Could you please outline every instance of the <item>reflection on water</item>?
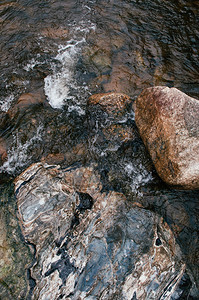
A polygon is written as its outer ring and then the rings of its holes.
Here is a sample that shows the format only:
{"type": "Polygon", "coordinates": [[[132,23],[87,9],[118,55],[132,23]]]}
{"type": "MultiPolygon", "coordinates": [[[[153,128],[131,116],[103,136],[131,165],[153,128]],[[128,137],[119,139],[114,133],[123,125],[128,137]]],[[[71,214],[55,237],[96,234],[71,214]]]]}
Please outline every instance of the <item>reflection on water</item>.
{"type": "Polygon", "coordinates": [[[93,49],[99,51],[103,51],[103,55],[111,57],[111,66],[107,66],[106,72],[99,72],[98,82],[102,84],[105,90],[120,90],[132,95],[139,93],[140,90],[151,85],[164,85],[175,86],[184,90],[193,95],[198,93],[198,33],[198,15],[196,2],[191,6],[189,1],[148,1],[108,1],[110,2],[102,1],[95,7],[95,12],[97,27],[96,34],[99,35],[98,40],[91,39],[91,43],[94,43],[93,49]]]}

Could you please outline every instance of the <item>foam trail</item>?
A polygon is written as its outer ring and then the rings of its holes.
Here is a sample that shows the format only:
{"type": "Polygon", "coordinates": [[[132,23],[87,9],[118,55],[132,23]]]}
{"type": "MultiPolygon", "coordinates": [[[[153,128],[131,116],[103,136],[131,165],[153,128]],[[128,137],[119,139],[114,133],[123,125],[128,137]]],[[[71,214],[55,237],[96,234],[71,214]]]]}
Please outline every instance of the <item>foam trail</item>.
{"type": "Polygon", "coordinates": [[[81,22],[79,26],[75,25],[72,25],[71,32],[74,38],[68,41],[66,45],[60,45],[59,47],[57,56],[55,58],[61,65],[60,71],[57,71],[56,65],[52,65],[53,74],[48,76],[44,79],[44,87],[45,93],[50,104],[54,108],[61,109],[67,102],[69,99],[72,103],[72,107],[68,110],[70,111],[75,110],[81,114],[82,114],[82,109],[77,109],[77,105],[81,105],[81,101],[88,92],[88,87],[84,85],[82,86],[78,85],[78,83],[75,79],[75,70],[76,64],[81,52],[83,46],[86,45],[86,36],[90,30],[94,30],[95,28],[94,24],[87,22],[81,22]]]}
{"type": "Polygon", "coordinates": [[[14,174],[17,169],[22,169],[31,159],[30,154],[28,153],[30,148],[37,142],[42,140],[42,136],[43,128],[42,126],[38,126],[37,130],[34,136],[29,140],[26,143],[22,144],[18,137],[18,135],[14,136],[14,143],[13,141],[14,146],[8,151],[8,158],[6,162],[0,167],[0,172],[6,172],[10,174],[14,174]]]}
{"type": "MultiPolygon", "coordinates": [[[[66,47],[60,46],[59,52],[55,59],[61,62],[62,66],[61,71],[57,73],[55,71],[53,75],[51,75],[47,76],[44,81],[45,83],[45,93],[51,106],[54,108],[62,108],[62,107],[69,96],[70,87],[74,87],[73,77],[74,73],[74,67],[77,55],[80,49],[79,50],[80,45],[80,41],[73,44],[74,41],[71,40],[66,47]]],[[[83,43],[85,39],[82,39],[81,43],[83,43]]]]}

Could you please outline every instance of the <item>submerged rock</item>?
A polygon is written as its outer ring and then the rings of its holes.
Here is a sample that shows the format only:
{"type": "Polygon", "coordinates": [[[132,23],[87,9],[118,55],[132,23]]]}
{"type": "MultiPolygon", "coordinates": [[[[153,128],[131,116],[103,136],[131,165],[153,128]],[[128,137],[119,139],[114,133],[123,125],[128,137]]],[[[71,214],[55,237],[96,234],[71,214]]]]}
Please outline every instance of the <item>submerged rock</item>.
{"type": "Polygon", "coordinates": [[[144,90],[135,102],[135,120],[141,136],[149,152],[159,176],[168,184],[182,186],[180,187],[191,189],[199,189],[199,105],[199,101],[188,96],[175,88],[161,87],[152,87],[144,90]]]}
{"type": "Polygon", "coordinates": [[[111,299],[150,299],[169,298],[175,290],[185,271],[185,265],[182,261],[180,250],[168,225],[161,217],[150,211],[137,206],[136,203],[128,202],[123,194],[113,191],[103,192],[99,174],[95,170],[95,166],[62,169],[58,167],[38,163],[33,165],[15,179],[15,192],[18,206],[20,223],[26,241],[35,244],[36,250],[36,263],[31,269],[31,275],[35,280],[36,284],[32,295],[32,299],[111,299]]]}
{"type": "Polygon", "coordinates": [[[22,94],[19,98],[17,102],[13,107],[8,110],[8,114],[11,119],[15,117],[16,114],[20,112],[21,113],[28,109],[28,108],[32,108],[30,107],[46,104],[47,106],[47,101],[45,100],[45,96],[43,90],[38,90],[37,92],[33,93],[28,93],[22,94]]]}
{"type": "Polygon", "coordinates": [[[135,132],[136,130],[132,120],[133,118],[132,114],[133,112],[132,107],[132,103],[131,99],[127,95],[119,93],[106,93],[102,94],[94,94],[89,98],[88,103],[87,119],[89,130],[89,137],[90,139],[89,144],[93,146],[98,147],[99,151],[116,151],[124,143],[129,141],[133,141],[137,136],[135,132]]]}
{"type": "Polygon", "coordinates": [[[47,28],[43,28],[40,34],[44,37],[47,38],[58,39],[62,39],[62,40],[64,39],[68,36],[69,32],[69,30],[65,28],[59,27],[55,28],[49,27],[45,27],[47,28]]]}
{"type": "Polygon", "coordinates": [[[2,167],[0,164],[0,172],[5,179],[7,173],[8,174],[17,175],[32,163],[37,161],[44,160],[50,164],[64,163],[69,164],[73,162],[81,161],[86,159],[85,148],[79,146],[86,143],[86,126],[84,123],[85,116],[73,115],[72,112],[70,116],[64,111],[60,112],[51,108],[42,95],[38,93],[33,94],[29,93],[21,96],[18,101],[8,112],[5,117],[6,125],[0,122],[0,132],[2,136],[0,140],[0,158],[2,158],[2,167]],[[56,143],[51,142],[56,139],[56,143]],[[5,156],[7,152],[7,157],[5,156]]]}
{"type": "Polygon", "coordinates": [[[102,94],[98,94],[92,95],[89,99],[88,104],[91,105],[98,105],[109,114],[114,116],[121,115],[125,112],[125,110],[127,107],[131,102],[131,101],[130,97],[124,94],[118,93],[106,93],[102,94]]]}

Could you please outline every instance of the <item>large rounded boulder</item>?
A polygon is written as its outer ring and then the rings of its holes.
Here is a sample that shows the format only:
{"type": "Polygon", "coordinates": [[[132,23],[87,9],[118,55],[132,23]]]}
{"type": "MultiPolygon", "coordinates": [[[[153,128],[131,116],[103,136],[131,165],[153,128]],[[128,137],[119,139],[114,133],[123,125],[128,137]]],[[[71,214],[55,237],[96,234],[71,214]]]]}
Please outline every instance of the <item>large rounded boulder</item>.
{"type": "Polygon", "coordinates": [[[171,88],[158,86],[145,89],[136,100],[134,108],[135,108],[135,121],[145,145],[149,152],[158,174],[166,183],[188,189],[199,189],[199,101],[187,95],[175,88],[171,88]]]}

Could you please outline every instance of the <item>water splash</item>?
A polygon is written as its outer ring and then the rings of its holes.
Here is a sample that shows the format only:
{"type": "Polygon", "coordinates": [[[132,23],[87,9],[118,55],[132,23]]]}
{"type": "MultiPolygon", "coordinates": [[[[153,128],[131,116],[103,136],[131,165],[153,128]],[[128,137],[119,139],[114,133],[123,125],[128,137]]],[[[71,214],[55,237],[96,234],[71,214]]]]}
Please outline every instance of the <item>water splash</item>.
{"type": "Polygon", "coordinates": [[[58,72],[57,69],[57,65],[53,64],[51,67],[53,71],[53,74],[48,76],[44,79],[44,85],[45,93],[50,104],[54,108],[60,109],[70,100],[71,106],[68,110],[70,111],[74,110],[74,106],[76,111],[82,113],[82,109],[76,108],[85,102],[86,96],[88,93],[88,87],[84,84],[79,84],[75,78],[75,68],[82,49],[85,44],[86,46],[86,36],[91,30],[95,30],[94,24],[88,21],[86,22],[81,22],[79,26],[76,24],[71,25],[71,35],[74,37],[68,41],[65,45],[59,45],[58,53],[55,58],[61,66],[58,72]]]}
{"type": "Polygon", "coordinates": [[[19,134],[13,135],[14,140],[13,142],[13,146],[8,151],[8,156],[7,160],[0,168],[0,173],[2,172],[6,172],[9,174],[14,174],[18,170],[22,170],[22,168],[26,166],[30,163],[31,159],[31,157],[29,151],[37,142],[42,141],[43,126],[39,125],[41,126],[38,126],[35,134],[31,139],[27,141],[23,144],[20,140],[20,139],[18,135],[19,134]]]}
{"type": "Polygon", "coordinates": [[[26,65],[23,69],[28,72],[34,69],[35,66],[41,65],[45,64],[45,61],[42,61],[41,57],[42,56],[38,53],[36,58],[32,58],[26,65]]]}

